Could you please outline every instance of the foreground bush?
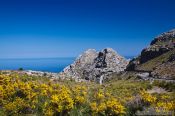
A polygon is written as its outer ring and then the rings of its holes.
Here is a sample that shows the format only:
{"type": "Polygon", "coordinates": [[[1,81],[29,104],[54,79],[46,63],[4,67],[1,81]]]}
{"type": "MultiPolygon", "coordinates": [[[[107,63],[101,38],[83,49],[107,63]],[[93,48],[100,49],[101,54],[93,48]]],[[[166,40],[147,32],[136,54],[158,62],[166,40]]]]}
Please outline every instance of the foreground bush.
{"type": "Polygon", "coordinates": [[[54,115],[69,115],[69,114],[74,112],[74,110],[78,110],[87,109],[83,112],[91,115],[104,114],[109,114],[114,115],[123,114],[125,113],[125,109],[123,105],[121,105],[119,101],[112,96],[108,94],[104,94],[104,92],[100,90],[95,91],[92,93],[94,98],[92,99],[91,100],[89,95],[87,95],[88,91],[88,87],[84,86],[76,85],[70,87],[65,84],[59,84],[53,81],[44,82],[37,80],[29,79],[28,81],[24,81],[25,79],[17,77],[19,76],[17,75],[10,76],[4,75],[0,75],[0,101],[1,113],[8,115],[23,114],[34,114],[51,116],[54,115]]]}
{"type": "MultiPolygon", "coordinates": [[[[143,101],[143,105],[152,107],[153,110],[157,113],[162,113],[166,114],[170,112],[173,116],[172,112],[173,114],[175,111],[175,96],[166,94],[152,95],[145,91],[145,90],[141,90],[143,91],[140,91],[140,94],[143,101]]],[[[170,115],[169,113],[168,115],[170,115]]]]}
{"type": "Polygon", "coordinates": [[[58,80],[52,80],[48,78],[42,77],[33,77],[25,75],[16,74],[12,74],[8,75],[0,74],[0,115],[23,115],[27,114],[43,116],[43,115],[48,116],[63,116],[68,115],[77,116],[92,115],[96,116],[101,115],[103,116],[108,115],[132,115],[139,110],[143,110],[144,107],[153,107],[155,110],[155,112],[167,112],[175,110],[175,104],[174,93],[166,94],[152,94],[148,93],[145,89],[150,86],[150,85],[137,82],[123,81],[118,81],[106,84],[101,86],[97,84],[87,83],[77,83],[68,81],[58,80]]]}

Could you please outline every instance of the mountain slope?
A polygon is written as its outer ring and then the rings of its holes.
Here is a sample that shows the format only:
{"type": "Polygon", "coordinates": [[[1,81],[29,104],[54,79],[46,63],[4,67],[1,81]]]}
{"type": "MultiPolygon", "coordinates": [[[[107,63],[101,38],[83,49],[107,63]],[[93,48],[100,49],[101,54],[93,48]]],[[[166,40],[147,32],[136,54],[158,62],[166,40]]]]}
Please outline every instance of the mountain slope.
{"type": "Polygon", "coordinates": [[[155,38],[151,43],[150,46],[142,50],[141,55],[137,57],[130,61],[129,65],[128,65],[126,70],[129,71],[146,71],[151,72],[151,74],[153,77],[171,79],[175,79],[175,60],[174,62],[175,54],[175,30],[171,30],[171,31],[164,33],[155,38]]]}

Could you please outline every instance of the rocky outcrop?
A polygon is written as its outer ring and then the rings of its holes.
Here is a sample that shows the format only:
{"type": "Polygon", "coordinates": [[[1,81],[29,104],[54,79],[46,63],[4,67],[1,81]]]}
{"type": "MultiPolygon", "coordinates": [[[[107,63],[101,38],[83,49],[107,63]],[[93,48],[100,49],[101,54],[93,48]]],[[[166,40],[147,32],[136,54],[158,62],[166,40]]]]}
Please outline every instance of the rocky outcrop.
{"type": "Polygon", "coordinates": [[[143,64],[147,62],[152,59],[153,59],[165,53],[174,49],[175,47],[175,29],[173,30],[172,30],[168,32],[166,32],[158,36],[151,42],[150,46],[142,50],[141,55],[136,58],[132,60],[131,61],[127,67],[126,71],[131,71],[136,70],[137,66],[141,64],[143,64]]]}
{"type": "Polygon", "coordinates": [[[131,60],[129,64],[126,69],[126,71],[144,72],[148,72],[150,73],[150,77],[161,79],[175,79],[175,30],[171,30],[171,31],[164,33],[155,38],[151,43],[150,46],[142,50],[141,55],[131,60]]]}
{"type": "Polygon", "coordinates": [[[175,29],[174,29],[172,30],[171,30],[167,32],[163,33],[155,38],[151,43],[150,45],[153,45],[161,43],[166,43],[167,45],[165,46],[172,47],[174,46],[172,41],[173,41],[174,36],[175,38],[175,29]],[[171,38],[171,42],[170,40],[171,38]]]}
{"type": "Polygon", "coordinates": [[[146,62],[150,60],[163,54],[169,51],[171,49],[167,48],[161,48],[157,47],[153,48],[152,47],[142,50],[140,58],[140,62],[141,64],[146,62]]]}
{"type": "Polygon", "coordinates": [[[86,80],[95,81],[102,84],[105,79],[108,79],[108,75],[115,72],[118,73],[125,70],[126,66],[128,65],[128,61],[123,57],[116,53],[113,49],[109,48],[107,48],[99,52],[93,49],[90,49],[86,51],[81,55],[78,57],[74,63],[67,67],[66,67],[62,73],[68,77],[71,77],[75,79],[82,79],[86,80]]]}

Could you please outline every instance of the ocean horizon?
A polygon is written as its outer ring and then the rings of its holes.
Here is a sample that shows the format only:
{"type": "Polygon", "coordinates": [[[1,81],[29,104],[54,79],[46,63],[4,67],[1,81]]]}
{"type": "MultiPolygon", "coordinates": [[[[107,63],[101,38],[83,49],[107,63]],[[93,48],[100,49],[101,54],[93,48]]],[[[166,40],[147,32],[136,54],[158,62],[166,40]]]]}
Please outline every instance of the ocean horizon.
{"type": "Polygon", "coordinates": [[[56,73],[61,72],[64,68],[72,63],[75,59],[74,57],[67,57],[63,58],[22,58],[6,59],[0,59],[0,70],[18,70],[19,68],[23,68],[25,70],[31,70],[47,72],[51,72],[56,73]]]}
{"type": "MultiPolygon", "coordinates": [[[[71,64],[75,61],[76,57],[62,57],[58,58],[6,58],[0,59],[0,70],[18,70],[19,68],[23,68],[25,70],[33,70],[37,71],[50,72],[57,73],[63,71],[63,69],[67,66],[71,64]]],[[[133,56],[126,56],[125,58],[129,59],[133,58],[133,56]]]]}

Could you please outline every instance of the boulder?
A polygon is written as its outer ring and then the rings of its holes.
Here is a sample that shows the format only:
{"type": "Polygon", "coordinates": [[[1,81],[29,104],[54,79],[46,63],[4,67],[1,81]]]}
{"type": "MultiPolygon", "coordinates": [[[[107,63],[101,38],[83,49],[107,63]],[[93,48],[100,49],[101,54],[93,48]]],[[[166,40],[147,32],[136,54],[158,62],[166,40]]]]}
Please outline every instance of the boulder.
{"type": "Polygon", "coordinates": [[[139,79],[145,79],[149,78],[150,74],[147,72],[143,73],[136,74],[139,79]]]}

